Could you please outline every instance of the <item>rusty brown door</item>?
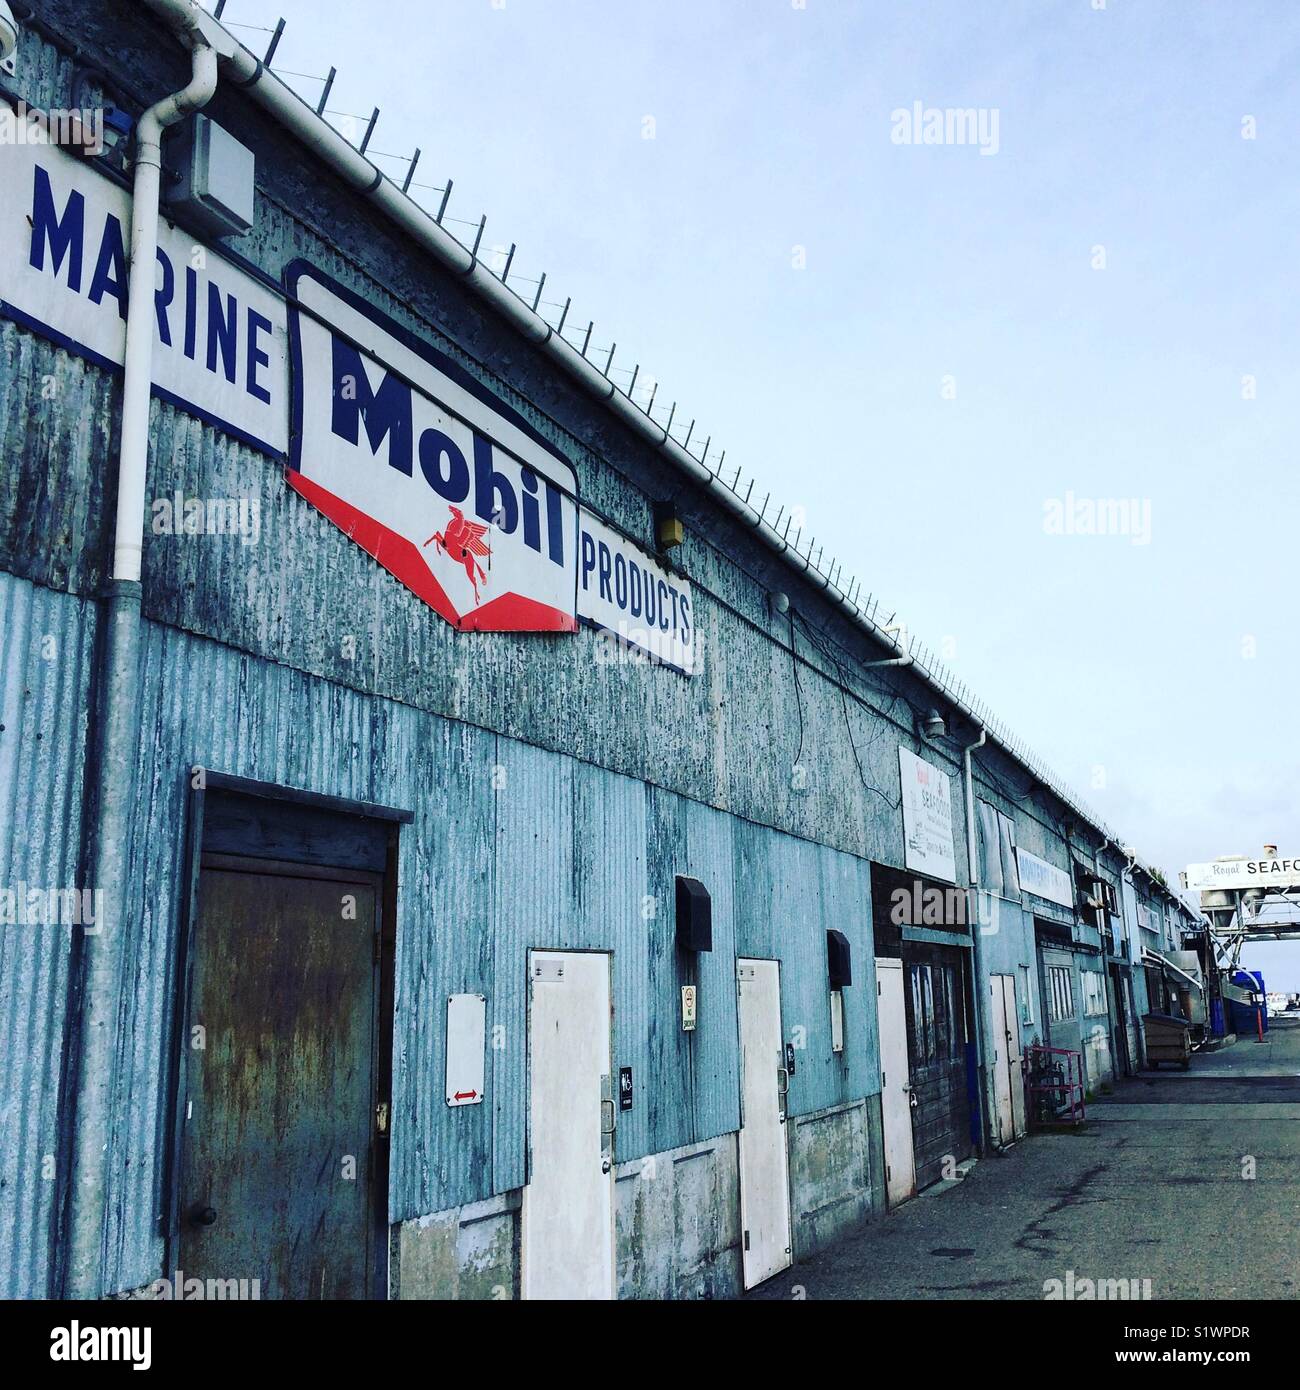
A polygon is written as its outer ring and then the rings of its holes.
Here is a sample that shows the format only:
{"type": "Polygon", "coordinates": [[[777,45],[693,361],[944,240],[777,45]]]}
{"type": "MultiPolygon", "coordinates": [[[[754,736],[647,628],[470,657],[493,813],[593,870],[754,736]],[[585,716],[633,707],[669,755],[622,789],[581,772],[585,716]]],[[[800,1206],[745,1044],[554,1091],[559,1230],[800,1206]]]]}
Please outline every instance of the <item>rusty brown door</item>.
{"type": "Polygon", "coordinates": [[[908,1025],[910,1083],[912,1087],[916,1187],[919,1191],[942,1178],[949,1167],[969,1157],[973,1148],[970,1133],[970,1101],[967,1077],[964,962],[958,949],[905,941],[903,948],[903,961],[907,983],[905,1002],[908,1025]]]}
{"type": "Polygon", "coordinates": [[[319,1299],[366,1298],[373,1292],[376,1234],[375,1153],[377,1080],[376,1033],[379,981],[380,883],[375,875],[204,856],[192,946],[181,1141],[177,1255],[184,1280],[257,1280],[260,1298],[319,1299]]]}

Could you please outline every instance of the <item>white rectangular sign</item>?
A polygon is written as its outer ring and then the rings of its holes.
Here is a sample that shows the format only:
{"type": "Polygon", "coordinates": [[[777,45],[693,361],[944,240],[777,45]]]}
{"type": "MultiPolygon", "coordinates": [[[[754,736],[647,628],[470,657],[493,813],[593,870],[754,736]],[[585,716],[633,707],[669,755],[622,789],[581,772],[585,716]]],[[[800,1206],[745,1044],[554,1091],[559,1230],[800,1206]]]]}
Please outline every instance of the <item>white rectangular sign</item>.
{"type": "Polygon", "coordinates": [[[1300,859],[1289,857],[1264,859],[1219,861],[1189,865],[1185,871],[1186,888],[1199,891],[1257,888],[1283,888],[1300,884],[1300,859]]]}
{"type": "Polygon", "coordinates": [[[1070,874],[1025,850],[1018,848],[1016,852],[1021,886],[1022,890],[1065,907],[1073,908],[1075,904],[1074,887],[1070,874]]]}
{"type": "Polygon", "coordinates": [[[445,1090],[447,1105],[453,1107],[482,1103],[485,1082],[486,1000],[482,994],[457,994],[448,997],[447,1008],[445,1090]]]}
{"type": "MultiPolygon", "coordinates": [[[[88,162],[51,144],[0,143],[0,312],[97,364],[120,369],[124,358],[131,195],[88,162]]],[[[153,375],[156,394],[265,452],[282,456],[287,452],[289,405],[287,332],[284,298],[266,283],[164,220],[160,221],[156,276],[153,375]]]]}
{"type": "Polygon", "coordinates": [[[690,675],[695,671],[695,633],[690,584],[663,566],[659,561],[589,514],[581,514],[578,565],[578,616],[584,621],[649,654],[652,658],[690,675]]]}
{"type": "Polygon", "coordinates": [[[290,296],[300,304],[289,315],[294,384],[289,483],[446,620],[462,630],[572,632],[576,629],[577,479],[572,467],[531,425],[443,354],[310,265],[299,260],[285,272],[290,296]]]}
{"type": "Polygon", "coordinates": [[[956,869],[950,779],[942,770],[900,747],[899,752],[906,868],[956,883],[956,869]]]}

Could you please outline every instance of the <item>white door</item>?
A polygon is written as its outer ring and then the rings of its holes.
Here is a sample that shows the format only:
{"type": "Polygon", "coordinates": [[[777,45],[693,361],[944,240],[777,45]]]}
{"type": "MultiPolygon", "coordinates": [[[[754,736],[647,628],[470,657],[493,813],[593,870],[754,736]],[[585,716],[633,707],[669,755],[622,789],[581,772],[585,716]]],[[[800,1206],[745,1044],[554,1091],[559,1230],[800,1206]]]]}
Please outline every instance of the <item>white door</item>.
{"type": "Polygon", "coordinates": [[[912,1196],[915,1190],[915,1175],[910,1081],[902,961],[894,958],[876,958],[878,988],[878,1019],[882,1076],[882,1110],[888,1203],[892,1206],[912,1196]]]}
{"type": "Polygon", "coordinates": [[[790,1265],[792,1259],[785,1112],[786,1073],[780,1007],[780,963],[766,960],[737,960],[741,1056],[741,1128],[739,1136],[740,1188],[744,1287],[750,1288],[790,1265]]]}
{"type": "Polygon", "coordinates": [[[1023,1059],[1020,1042],[1015,979],[1009,975],[995,975],[990,978],[991,1013],[990,1043],[996,1113],[996,1135],[999,1145],[1009,1145],[1024,1132],[1023,1059]]]}
{"type": "Polygon", "coordinates": [[[1008,1034],[1007,1047],[1010,1076],[1013,1128],[1014,1137],[1018,1139],[1026,1134],[1026,1106],[1023,1044],[1021,1039],[1019,1005],[1017,1000],[1016,983],[1014,976],[1006,976],[1004,987],[1004,1009],[1008,1034]]]}
{"type": "Polygon", "coordinates": [[[610,956],[603,953],[536,952],[530,954],[529,1045],[529,1178],[522,1201],[521,1290],[525,1299],[607,1300],[615,1293],[613,1133],[615,1110],[611,1080],[610,956]]]}

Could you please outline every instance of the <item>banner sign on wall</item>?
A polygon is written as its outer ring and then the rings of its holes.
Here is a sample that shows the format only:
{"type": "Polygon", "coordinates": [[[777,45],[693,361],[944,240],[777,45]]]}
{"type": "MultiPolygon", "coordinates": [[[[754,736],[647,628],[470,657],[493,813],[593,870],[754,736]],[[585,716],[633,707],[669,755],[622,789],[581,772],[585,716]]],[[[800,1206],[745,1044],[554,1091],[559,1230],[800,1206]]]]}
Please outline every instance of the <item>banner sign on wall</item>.
{"type": "Polygon", "coordinates": [[[907,868],[956,883],[956,867],[950,777],[940,769],[900,747],[899,752],[905,849],[905,864],[907,868]]]}
{"type": "Polygon", "coordinates": [[[690,584],[647,553],[590,515],[581,514],[578,565],[578,615],[586,623],[610,633],[654,658],[687,674],[695,673],[695,633],[690,584]]]}
{"type": "Polygon", "coordinates": [[[1025,850],[1018,848],[1016,852],[1021,886],[1024,891],[1067,908],[1073,908],[1075,904],[1074,887],[1070,874],[1025,850]]]}
{"type": "MultiPolygon", "coordinates": [[[[119,369],[124,361],[131,201],[129,193],[85,161],[52,144],[0,143],[0,312],[101,366],[119,369]]],[[[164,220],[160,218],[156,276],[153,375],[156,394],[267,453],[283,456],[287,450],[288,400],[287,337],[283,297],[265,283],[164,220]]]]}
{"type": "Polygon", "coordinates": [[[311,265],[298,260],[285,271],[291,301],[290,338],[293,373],[290,484],[451,624],[465,630],[570,632],[576,630],[577,478],[567,461],[519,416],[443,355],[311,265]]]}

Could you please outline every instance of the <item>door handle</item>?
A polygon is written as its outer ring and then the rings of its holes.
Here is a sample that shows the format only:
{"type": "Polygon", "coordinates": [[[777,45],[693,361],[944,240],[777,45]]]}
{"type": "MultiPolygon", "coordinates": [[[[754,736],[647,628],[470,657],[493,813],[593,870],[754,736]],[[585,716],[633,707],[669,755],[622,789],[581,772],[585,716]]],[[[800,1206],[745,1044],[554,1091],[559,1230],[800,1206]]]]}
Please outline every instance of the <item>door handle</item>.
{"type": "Polygon", "coordinates": [[[612,1099],[602,1099],[601,1104],[602,1115],[600,1132],[602,1137],[615,1134],[617,1126],[617,1114],[615,1104],[612,1099]]]}
{"type": "Polygon", "coordinates": [[[193,1225],[208,1227],[214,1224],[218,1215],[213,1207],[201,1204],[195,1204],[190,1211],[190,1219],[193,1225]]]}
{"type": "Polygon", "coordinates": [[[780,1123],[785,1123],[787,1115],[787,1099],[789,1083],[789,1074],[783,1066],[778,1068],[778,1110],[780,1123]]]}

